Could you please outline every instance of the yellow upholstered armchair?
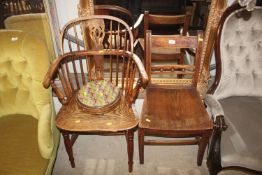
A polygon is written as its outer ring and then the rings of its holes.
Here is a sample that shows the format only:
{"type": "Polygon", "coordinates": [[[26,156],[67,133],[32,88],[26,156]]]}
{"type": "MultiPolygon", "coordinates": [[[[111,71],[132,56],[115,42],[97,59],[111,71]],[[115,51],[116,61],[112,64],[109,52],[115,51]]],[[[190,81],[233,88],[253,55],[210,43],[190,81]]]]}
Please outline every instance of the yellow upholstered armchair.
{"type": "Polygon", "coordinates": [[[57,147],[59,139],[59,135],[53,123],[55,114],[51,98],[51,91],[43,88],[42,84],[42,80],[49,66],[48,52],[46,46],[42,40],[35,36],[20,31],[8,30],[0,30],[0,134],[0,174],[18,174],[33,175],[51,174],[52,169],[56,155],[57,147]]]}
{"type": "Polygon", "coordinates": [[[4,24],[6,29],[15,30],[21,30],[27,33],[29,33],[37,36],[44,41],[48,49],[49,56],[49,60],[52,61],[56,58],[55,52],[52,39],[51,31],[49,26],[47,14],[43,13],[35,13],[30,14],[26,14],[14,15],[9,17],[5,19],[4,24]]]}

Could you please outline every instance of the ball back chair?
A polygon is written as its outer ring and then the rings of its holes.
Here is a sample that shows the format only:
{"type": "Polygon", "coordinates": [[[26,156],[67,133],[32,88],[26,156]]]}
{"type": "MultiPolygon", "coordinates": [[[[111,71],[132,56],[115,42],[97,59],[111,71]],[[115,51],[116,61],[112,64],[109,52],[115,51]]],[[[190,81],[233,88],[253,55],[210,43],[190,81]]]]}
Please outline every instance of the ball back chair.
{"type": "Polygon", "coordinates": [[[137,97],[140,88],[147,85],[148,78],[142,63],[138,57],[133,52],[133,35],[128,25],[123,21],[115,17],[103,15],[96,15],[76,19],[67,23],[63,29],[63,34],[61,40],[61,45],[65,48],[70,48],[68,53],[64,54],[55,61],[46,75],[44,85],[47,89],[51,85],[60,102],[62,103],[62,107],[58,113],[55,123],[60,130],[63,136],[65,145],[72,167],[75,167],[72,147],[79,134],[96,134],[103,135],[124,133],[126,137],[128,153],[129,172],[132,172],[133,156],[133,140],[134,130],[138,124],[138,120],[135,116],[132,110],[132,105],[137,97]],[[84,41],[87,46],[83,48],[76,44],[81,40],[84,41]],[[70,33],[76,40],[72,43],[67,39],[70,33]],[[120,42],[112,43],[116,37],[120,42]],[[106,35],[110,36],[104,41],[106,35]],[[73,52],[74,46],[77,50],[73,52]]]}
{"type": "Polygon", "coordinates": [[[207,164],[209,168],[210,174],[214,175],[230,169],[236,170],[247,171],[252,174],[262,174],[262,134],[261,130],[262,120],[261,114],[262,114],[262,90],[262,60],[261,56],[262,30],[262,10],[261,6],[256,6],[253,11],[249,11],[237,4],[234,4],[227,8],[223,14],[219,25],[217,37],[215,44],[216,74],[214,83],[209,90],[209,94],[205,98],[206,104],[214,121],[215,128],[210,145],[207,164]]]}
{"type": "MultiPolygon", "coordinates": [[[[160,34],[162,35],[167,34],[163,31],[172,27],[176,26],[177,28],[181,27],[181,31],[177,30],[172,31],[172,33],[168,33],[170,35],[178,35],[180,34],[185,36],[187,34],[190,22],[191,15],[188,13],[181,15],[164,15],[150,14],[149,11],[145,11],[144,14],[144,38],[145,38],[147,30],[151,30],[153,35],[154,34],[160,34]],[[153,26],[156,31],[157,28],[158,32],[154,33],[153,26]]],[[[176,61],[180,64],[184,64],[184,51],[180,49],[173,49],[163,48],[159,49],[155,48],[151,48],[152,56],[152,60],[159,61],[176,61]]],[[[145,49],[147,48],[145,41],[145,39],[139,39],[140,43],[144,51],[144,63],[146,66],[146,53],[145,49]]]]}
{"type": "Polygon", "coordinates": [[[32,14],[28,14],[14,15],[9,17],[5,19],[4,23],[6,29],[17,30],[21,30],[23,31],[37,36],[43,40],[47,46],[49,53],[50,62],[51,61],[53,61],[56,57],[53,44],[51,32],[47,16],[45,13],[36,13],[32,14]]]}
{"type": "Polygon", "coordinates": [[[146,93],[142,109],[141,118],[139,124],[138,134],[139,140],[139,151],[140,163],[144,164],[144,145],[198,145],[197,165],[201,166],[204,153],[212,132],[213,127],[211,118],[208,115],[197,89],[197,85],[201,60],[200,59],[200,55],[202,48],[202,43],[203,39],[202,32],[199,32],[198,36],[184,36],[178,35],[174,36],[160,35],[151,35],[151,31],[147,31],[146,38],[146,59],[147,63],[146,68],[149,78],[149,84],[146,90],[146,93]],[[179,64],[159,64],[155,65],[151,64],[152,60],[151,54],[151,47],[160,48],[192,48],[196,49],[196,56],[193,65],[179,64]],[[164,76],[165,80],[154,82],[155,74],[160,75],[156,77],[164,76]],[[176,74],[184,74],[183,78],[172,77],[170,76],[176,74]],[[154,136],[153,139],[147,139],[147,136],[154,136]],[[168,140],[160,138],[167,137],[168,140]]]}
{"type": "Polygon", "coordinates": [[[54,120],[55,114],[51,98],[51,91],[44,89],[41,82],[44,76],[49,67],[48,51],[43,41],[37,37],[21,31],[7,30],[0,30],[0,106],[0,137],[1,141],[0,148],[0,174],[44,174],[48,175],[51,174],[53,165],[56,157],[56,153],[59,139],[59,133],[54,124],[54,120]]]}

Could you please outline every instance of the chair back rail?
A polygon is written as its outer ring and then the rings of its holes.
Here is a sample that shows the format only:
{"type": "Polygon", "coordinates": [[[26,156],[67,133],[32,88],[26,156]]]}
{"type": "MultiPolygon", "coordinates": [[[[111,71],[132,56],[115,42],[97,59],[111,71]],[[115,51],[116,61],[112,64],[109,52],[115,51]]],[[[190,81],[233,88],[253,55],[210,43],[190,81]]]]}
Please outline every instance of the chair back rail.
{"type": "Polygon", "coordinates": [[[82,17],[78,18],[67,23],[62,30],[60,42],[62,53],[84,50],[98,49],[102,48],[109,49],[122,49],[131,51],[133,54],[133,36],[131,31],[128,25],[122,20],[118,18],[112,16],[100,15],[93,15],[95,16],[82,17]]]}
{"type": "MultiPolygon", "coordinates": [[[[185,34],[186,36],[188,31],[191,15],[187,13],[183,15],[161,15],[151,14],[147,11],[145,11],[144,14],[144,38],[147,30],[151,30],[154,34],[154,30],[152,30],[152,27],[155,26],[162,27],[164,30],[167,26],[181,26],[181,31],[174,29],[174,31],[171,35],[176,35],[180,33],[185,36],[185,34]]],[[[178,60],[179,63],[182,64],[184,63],[184,54],[185,56],[184,50],[179,49],[176,51],[169,51],[165,53],[165,57],[163,57],[163,53],[159,53],[157,50],[152,57],[153,60],[161,61],[166,60],[178,60]]],[[[146,51],[147,45],[146,47],[146,42],[144,42],[144,48],[145,52],[144,53],[144,57],[146,57],[145,53],[146,51]]],[[[166,33],[161,31],[161,35],[165,34],[166,36],[166,33]]],[[[145,59],[145,65],[147,64],[145,59]]]]}
{"type": "MultiPolygon", "coordinates": [[[[152,84],[152,74],[167,74],[188,75],[192,79],[191,83],[192,86],[196,87],[199,75],[200,63],[201,63],[200,59],[200,55],[202,48],[203,34],[200,30],[198,33],[198,36],[192,36],[170,35],[153,35],[152,36],[151,31],[148,30],[146,34],[146,68],[149,78],[149,80],[152,84]],[[152,48],[166,48],[175,49],[179,48],[184,49],[196,49],[196,54],[195,58],[194,63],[193,65],[179,64],[172,64],[174,63],[166,64],[152,64],[152,48]]],[[[185,82],[185,79],[178,79],[175,81],[180,82],[185,82]]]]}
{"type": "Polygon", "coordinates": [[[151,14],[147,11],[145,11],[144,14],[144,33],[145,35],[146,31],[150,29],[150,25],[152,24],[161,25],[180,25],[184,26],[182,28],[182,35],[186,35],[187,34],[190,22],[191,16],[189,13],[187,13],[183,15],[161,15],[151,14]]]}

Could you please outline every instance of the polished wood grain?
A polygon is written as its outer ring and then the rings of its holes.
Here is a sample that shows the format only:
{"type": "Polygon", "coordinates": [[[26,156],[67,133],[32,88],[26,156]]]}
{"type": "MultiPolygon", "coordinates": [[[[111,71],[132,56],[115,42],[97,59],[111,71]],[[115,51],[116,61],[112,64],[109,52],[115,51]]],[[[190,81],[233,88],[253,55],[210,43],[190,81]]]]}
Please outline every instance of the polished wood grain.
{"type": "Polygon", "coordinates": [[[59,57],[54,61],[46,75],[43,84],[46,89],[51,86],[62,105],[58,113],[55,121],[56,125],[60,130],[63,136],[66,149],[72,167],[75,167],[73,152],[73,145],[79,135],[88,134],[125,134],[127,142],[127,146],[129,170],[131,173],[133,166],[133,157],[134,145],[133,147],[134,129],[138,126],[138,121],[133,112],[131,106],[137,98],[140,89],[146,87],[148,83],[148,77],[140,58],[133,54],[133,35],[128,25],[124,22],[116,17],[101,15],[83,17],[70,21],[63,29],[63,33],[61,39],[61,46],[64,54],[59,57]],[[120,89],[119,101],[110,106],[106,106],[99,108],[94,107],[92,110],[81,105],[77,102],[77,94],[80,88],[90,81],[105,80],[109,81],[120,89]],[[84,46],[79,43],[83,41],[84,46]]]}
{"type": "Polygon", "coordinates": [[[197,36],[176,36],[152,35],[150,30],[146,32],[146,67],[149,77],[149,85],[147,88],[142,110],[141,118],[139,122],[138,137],[139,135],[139,151],[140,163],[144,164],[144,145],[198,145],[197,164],[199,167],[202,163],[204,153],[213,129],[212,121],[209,116],[201,99],[200,95],[197,90],[197,85],[200,69],[200,55],[202,47],[203,35],[200,31],[197,36]],[[187,48],[195,48],[196,54],[194,64],[190,65],[165,64],[153,65],[151,53],[152,47],[187,48]],[[184,78],[176,78],[172,83],[168,84],[154,83],[153,79],[151,75],[156,73],[161,74],[183,74],[184,78]],[[176,138],[171,140],[146,140],[144,136],[154,136],[176,138]]]}
{"type": "Polygon", "coordinates": [[[143,118],[139,121],[139,126],[145,129],[158,130],[172,131],[176,131],[175,136],[180,134],[185,135],[185,130],[188,135],[200,133],[204,130],[208,130],[212,128],[211,120],[207,113],[198,93],[195,88],[180,88],[164,87],[154,86],[152,87],[148,87],[146,91],[145,101],[144,101],[142,114],[143,118]]]}

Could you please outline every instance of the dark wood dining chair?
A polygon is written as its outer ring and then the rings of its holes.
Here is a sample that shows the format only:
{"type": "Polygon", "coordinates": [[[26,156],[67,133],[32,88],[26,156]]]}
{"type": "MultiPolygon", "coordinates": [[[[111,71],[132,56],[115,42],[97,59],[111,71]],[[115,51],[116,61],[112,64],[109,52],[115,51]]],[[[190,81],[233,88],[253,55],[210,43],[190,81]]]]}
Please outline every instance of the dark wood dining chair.
{"type": "Polygon", "coordinates": [[[67,23],[63,29],[63,34],[61,38],[61,45],[64,49],[64,54],[54,61],[47,74],[44,81],[44,87],[52,86],[53,90],[62,104],[62,107],[58,113],[55,122],[64,137],[64,142],[72,167],[75,167],[72,147],[79,135],[88,134],[98,134],[100,135],[125,133],[127,143],[128,155],[129,172],[132,172],[133,158],[133,142],[134,130],[138,124],[138,120],[135,116],[132,110],[132,105],[137,97],[140,87],[146,88],[148,78],[143,65],[139,58],[133,52],[133,35],[128,25],[123,21],[115,17],[103,15],[96,15],[86,17],[78,18],[67,23]],[[86,44],[83,49],[79,42],[82,41],[86,44]],[[105,35],[109,36],[105,41],[105,35]],[[116,39],[118,40],[113,44],[112,42],[116,39]],[[70,41],[70,37],[75,39],[70,41]]]}
{"type": "MultiPolygon", "coordinates": [[[[146,58],[145,60],[146,54],[146,48],[147,48],[144,41],[145,41],[146,33],[147,30],[151,30],[153,35],[154,34],[158,34],[165,35],[165,34],[172,35],[187,35],[190,22],[191,14],[188,13],[180,15],[168,15],[150,14],[149,11],[145,11],[144,14],[144,38],[143,38],[139,40],[142,47],[144,51],[144,63],[146,66],[146,58]],[[174,28],[171,33],[166,33],[167,31],[165,30],[170,29],[171,26],[172,30],[174,28]]],[[[180,64],[184,64],[184,51],[182,51],[178,48],[179,49],[160,48],[162,49],[152,48],[151,47],[152,56],[152,60],[161,61],[176,61],[180,64]]]]}
{"type": "Polygon", "coordinates": [[[203,37],[201,32],[199,32],[198,36],[184,36],[178,35],[174,36],[156,35],[152,35],[150,30],[146,32],[146,68],[149,78],[149,84],[146,90],[138,131],[139,143],[139,151],[140,163],[144,164],[144,145],[198,145],[197,164],[199,167],[202,163],[203,156],[213,128],[212,121],[209,117],[201,98],[197,90],[197,85],[201,60],[200,59],[203,37]],[[152,47],[162,48],[160,47],[171,48],[196,48],[196,56],[193,65],[169,64],[164,64],[152,65],[152,47]],[[161,139],[155,140],[149,140],[144,137],[150,136],[174,138],[174,140],[165,140],[161,139]],[[165,77],[160,81],[155,81],[155,74],[165,77]],[[178,78],[173,74],[184,74],[183,78],[178,78]]]}

